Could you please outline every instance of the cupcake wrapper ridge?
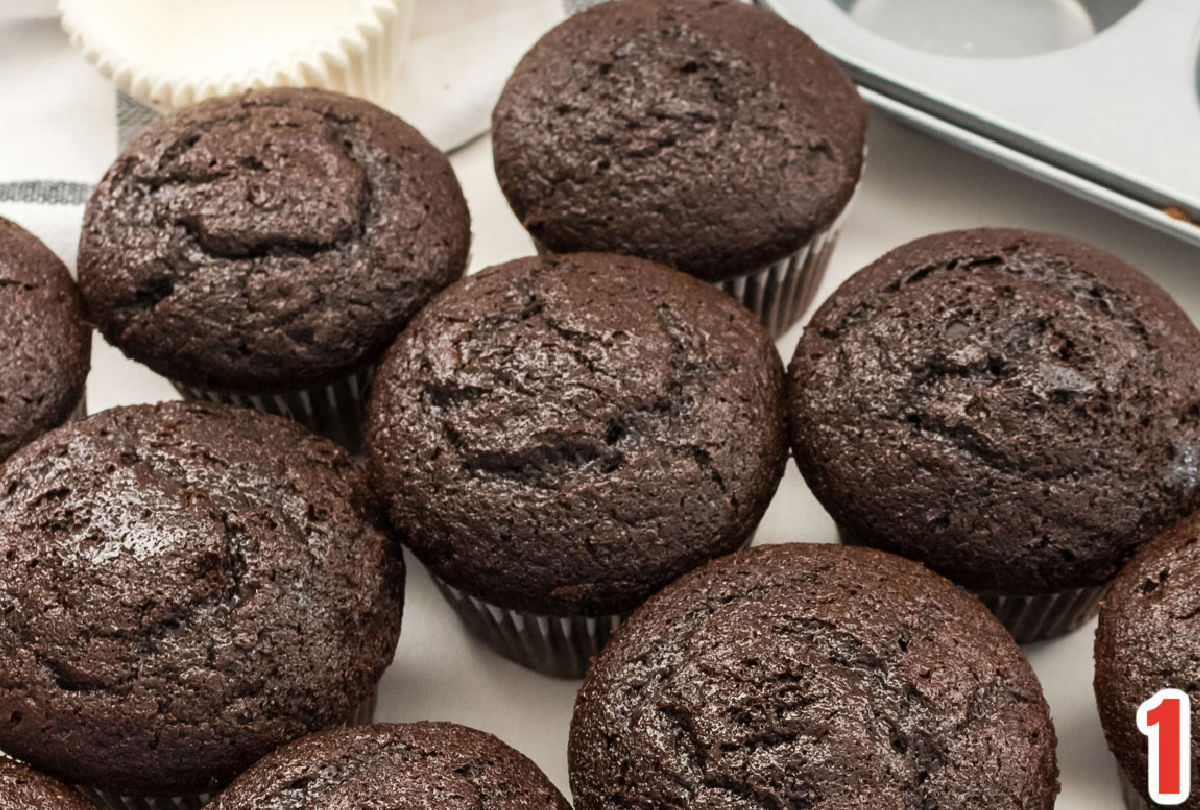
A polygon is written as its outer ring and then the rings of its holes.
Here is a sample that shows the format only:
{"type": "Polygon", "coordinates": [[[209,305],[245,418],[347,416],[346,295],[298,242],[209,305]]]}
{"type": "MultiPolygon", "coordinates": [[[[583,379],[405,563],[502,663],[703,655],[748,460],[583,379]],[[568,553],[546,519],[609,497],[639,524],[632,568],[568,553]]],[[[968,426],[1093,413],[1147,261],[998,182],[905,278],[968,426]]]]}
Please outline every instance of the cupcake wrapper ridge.
{"type": "MultiPolygon", "coordinates": [[[[516,610],[499,606],[467,593],[430,572],[431,578],[469,631],[499,654],[521,665],[548,676],[567,679],[582,679],[594,657],[598,656],[626,616],[619,614],[597,616],[555,616],[516,610]]],[[[755,540],[755,532],[739,548],[748,548],[755,540]]]]}
{"type": "Polygon", "coordinates": [[[162,798],[140,797],[125,797],[77,785],[77,790],[97,806],[111,810],[198,810],[211,800],[213,794],[196,794],[178,797],[162,798]]]}
{"type": "MultiPolygon", "coordinates": [[[[975,592],[979,599],[1000,621],[1020,645],[1058,637],[1076,631],[1096,614],[1104,586],[1089,586],[1038,594],[1017,594],[992,591],[975,592]]],[[[871,546],[871,544],[859,541],[850,533],[838,527],[839,540],[843,545],[858,546],[871,546]]]]}
{"type": "Polygon", "coordinates": [[[198,386],[176,381],[171,382],[185,399],[224,403],[286,417],[303,424],[314,432],[334,440],[355,451],[361,444],[366,401],[376,372],[376,363],[324,385],[271,394],[259,394],[212,387],[198,386]]]}
{"type": "Polygon", "coordinates": [[[88,415],[86,392],[81,394],[78,402],[68,417],[68,421],[80,421],[85,419],[88,415]]]}
{"type": "Polygon", "coordinates": [[[753,312],[772,336],[777,339],[802,317],[812,303],[827,268],[837,241],[838,232],[836,226],[819,234],[803,249],[757,272],[714,283],[717,287],[736,299],[753,312]]]}
{"type": "MultiPolygon", "coordinates": [[[[729,279],[713,282],[714,286],[736,299],[755,314],[773,338],[777,339],[802,318],[814,300],[837,243],[838,237],[857,196],[857,187],[855,193],[832,224],[815,234],[805,246],[795,252],[756,271],[729,279]]],[[[533,237],[534,246],[539,254],[553,254],[539,239],[533,237]]]]}
{"type": "Polygon", "coordinates": [[[1094,586],[1034,595],[1017,595],[993,593],[981,593],[977,594],[986,607],[993,612],[1018,643],[1025,644],[1058,637],[1073,632],[1085,624],[1096,614],[1103,586],[1094,586]]]}
{"type": "MultiPolygon", "coordinates": [[[[831,257],[837,240],[836,226],[816,235],[810,243],[800,250],[758,271],[722,281],[712,282],[714,286],[736,299],[754,313],[773,338],[778,338],[800,319],[814,299],[831,257]]],[[[554,253],[535,237],[534,244],[538,253],[544,255],[554,253]]]]}
{"type": "Polygon", "coordinates": [[[471,633],[485,642],[497,653],[521,665],[549,676],[568,679],[579,679],[583,677],[593,657],[599,654],[622,620],[620,614],[597,617],[567,617],[551,616],[504,608],[469,595],[433,575],[434,582],[471,633]]]}
{"type": "MultiPolygon", "coordinates": [[[[273,86],[318,87],[368,99],[382,105],[390,100],[398,67],[403,63],[408,47],[416,0],[362,0],[358,9],[322,19],[308,37],[297,37],[290,51],[266,55],[231,70],[220,58],[156,71],[154,51],[162,43],[152,37],[134,51],[118,51],[110,45],[112,27],[125,24],[107,11],[107,7],[88,0],[60,0],[61,22],[72,44],[84,54],[86,60],[123,91],[143,103],[168,112],[214,97],[231,96],[253,88],[273,86]]],[[[220,34],[216,29],[187,30],[186,34],[221,45],[220,34]]]]}

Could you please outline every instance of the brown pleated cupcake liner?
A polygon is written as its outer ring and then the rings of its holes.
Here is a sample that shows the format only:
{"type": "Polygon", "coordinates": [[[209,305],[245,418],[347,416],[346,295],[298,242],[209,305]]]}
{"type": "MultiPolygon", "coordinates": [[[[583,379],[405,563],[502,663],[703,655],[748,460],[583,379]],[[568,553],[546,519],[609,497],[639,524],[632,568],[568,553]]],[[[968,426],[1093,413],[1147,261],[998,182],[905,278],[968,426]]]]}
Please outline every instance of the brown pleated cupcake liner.
{"type": "Polygon", "coordinates": [[[374,721],[377,708],[378,696],[378,689],[374,688],[365,700],[361,702],[355,711],[344,725],[353,726],[371,725],[374,721]]]}
{"type": "Polygon", "coordinates": [[[68,417],[68,421],[80,421],[86,418],[88,414],[86,396],[86,392],[80,396],[79,401],[68,417]]]}
{"type": "MultiPolygon", "coordinates": [[[[796,252],[758,271],[731,279],[715,282],[716,286],[741,302],[756,315],[770,334],[777,339],[802,318],[814,301],[821,282],[827,270],[841,230],[855,203],[862,180],[831,225],[813,235],[808,244],[796,252]]],[[[867,154],[864,148],[863,161],[865,167],[867,154]]],[[[765,5],[757,0],[751,0],[756,5],[765,5]]]]}
{"type": "Polygon", "coordinates": [[[468,594],[431,574],[435,583],[470,632],[485,642],[497,653],[523,666],[549,676],[568,679],[579,679],[583,677],[592,659],[600,653],[622,620],[620,614],[597,617],[560,617],[515,610],[498,606],[468,594]]]}
{"type": "Polygon", "coordinates": [[[1018,643],[1023,644],[1055,638],[1076,631],[1096,614],[1103,587],[1093,586],[1040,594],[1029,595],[982,592],[977,594],[986,607],[993,612],[1018,643]]]}
{"type": "Polygon", "coordinates": [[[1119,773],[1123,798],[1127,810],[1151,810],[1155,806],[1151,804],[1144,791],[1133,783],[1129,778],[1124,769],[1118,763],[1117,767],[1119,773]]]}
{"type": "MultiPolygon", "coordinates": [[[[75,789],[99,807],[108,810],[199,810],[211,800],[215,794],[211,793],[192,794],[172,797],[147,797],[125,796],[76,784],[75,789]]],[[[368,725],[373,722],[378,696],[377,689],[373,689],[370,695],[358,705],[344,724],[352,726],[368,725]]]]}
{"type": "MultiPolygon", "coordinates": [[[[1038,594],[1018,594],[994,592],[975,592],[984,605],[996,616],[1020,645],[1058,637],[1077,630],[1096,614],[1104,586],[1090,586],[1038,594]]],[[[870,546],[871,544],[860,541],[839,526],[838,531],[839,540],[843,545],[858,546],[870,546]]]]}
{"type": "MultiPolygon", "coordinates": [[[[521,665],[548,676],[567,679],[582,679],[594,657],[598,656],[626,615],[613,614],[596,617],[588,616],[555,616],[516,610],[499,606],[467,593],[443,580],[431,571],[430,577],[471,634],[485,642],[493,651],[521,665]]],[[[751,546],[756,536],[753,532],[740,548],[751,546]]]]}
{"type": "Polygon", "coordinates": [[[198,386],[172,380],[174,386],[185,399],[230,404],[289,418],[306,426],[314,432],[334,440],[355,451],[361,446],[366,401],[378,367],[373,363],[361,369],[324,385],[271,394],[261,394],[214,387],[198,386]]]}
{"type": "MultiPolygon", "coordinates": [[[[829,264],[837,240],[839,221],[835,226],[819,234],[803,249],[758,271],[723,281],[713,282],[716,287],[737,300],[754,313],[773,338],[778,338],[802,317],[812,303],[829,264]]],[[[538,254],[552,254],[539,240],[533,239],[538,254]]]]}
{"type": "MultiPolygon", "coordinates": [[[[831,225],[815,234],[807,245],[794,253],[759,270],[730,279],[713,282],[714,286],[736,299],[755,314],[773,338],[777,339],[802,318],[813,302],[828,267],[842,227],[854,204],[857,194],[857,187],[855,193],[831,225]]],[[[554,253],[539,240],[531,235],[536,251],[542,255],[554,253]]]]}
{"type": "Polygon", "coordinates": [[[826,271],[837,240],[838,230],[836,226],[817,235],[805,248],[757,272],[714,283],[717,287],[736,299],[753,312],[772,336],[778,338],[802,317],[812,303],[826,271]]]}
{"type": "Polygon", "coordinates": [[[198,810],[211,800],[213,794],[199,794],[177,797],[163,798],[141,797],[125,797],[77,785],[76,789],[97,806],[109,810],[198,810]]]}

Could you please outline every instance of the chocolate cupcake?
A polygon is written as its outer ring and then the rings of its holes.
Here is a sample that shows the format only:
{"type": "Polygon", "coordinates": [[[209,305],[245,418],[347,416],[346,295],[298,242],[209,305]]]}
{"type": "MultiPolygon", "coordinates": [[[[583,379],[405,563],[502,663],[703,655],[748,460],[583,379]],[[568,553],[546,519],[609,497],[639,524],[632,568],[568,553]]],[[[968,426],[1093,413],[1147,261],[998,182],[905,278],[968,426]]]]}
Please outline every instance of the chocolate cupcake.
{"type": "Polygon", "coordinates": [[[1138,547],[1165,526],[1200,505],[1200,378],[1195,373],[1200,336],[1182,311],[1153,282],[1113,256],[1063,237],[1013,230],[978,229],[925,237],[892,252],[847,281],[812,317],[789,368],[793,455],[811,488],[842,529],[843,541],[870,544],[923,562],[950,579],[978,593],[1021,642],[1067,633],[1093,615],[1100,589],[1138,547]]]}
{"type": "Polygon", "coordinates": [[[30,233],[7,219],[0,218],[0,462],[28,441],[72,417],[82,416],[85,409],[85,385],[90,366],[91,329],[85,322],[81,297],[68,271],[58,257],[30,233]]]}
{"type": "Polygon", "coordinates": [[[353,447],[359,441],[362,406],[379,356],[418,308],[466,270],[470,216],[448,160],[404,121],[369,103],[326,91],[286,88],[251,92],[240,97],[206,102],[158,122],[134,141],[108,172],[88,204],[79,254],[80,282],[90,313],[110,342],[173,381],[186,398],[218,400],[288,416],[353,447]]]}
{"type": "Polygon", "coordinates": [[[570,736],[570,779],[576,810],[622,810],[629,807],[934,808],[941,810],[1051,810],[1058,791],[1054,732],[1038,681],[1013,640],[975,598],[918,565],[874,550],[817,544],[763,546],[724,558],[684,577],[645,604],[622,627],[590,671],[577,700],[570,736]]]}
{"type": "Polygon", "coordinates": [[[104,807],[119,808],[191,807],[275,747],[305,733],[350,722],[368,722],[376,684],[392,658],[400,628],[403,582],[402,558],[379,528],[382,516],[361,472],[345,451],[288,420],[222,405],[175,402],[113,409],[54,430],[13,454],[0,476],[0,657],[0,749],[84,790],[104,807]]]}
{"type": "Polygon", "coordinates": [[[0,755],[0,810],[95,810],[94,806],[84,799],[80,794],[57,781],[34,770],[23,764],[0,755]]]}
{"type": "Polygon", "coordinates": [[[621,617],[679,574],[748,543],[782,476],[787,457],[782,370],[774,345],[748,311],[707,284],[645,260],[614,255],[579,254],[527,258],[492,268],[451,287],[417,316],[385,357],[370,404],[366,448],[374,481],[388,501],[392,522],[472,629],[504,655],[548,674],[579,678],[621,617]]]}
{"type": "MultiPolygon", "coordinates": [[[[609,1],[607,0],[564,0],[563,4],[565,9],[569,13],[574,13],[609,1]]],[[[765,5],[761,0],[741,0],[741,2],[748,2],[757,5],[765,5]]]]}
{"type": "Polygon", "coordinates": [[[614,0],[571,16],[539,41],[515,69],[493,114],[493,144],[497,178],[514,211],[541,248],[550,252],[601,251],[645,256],[717,284],[751,308],[774,334],[782,333],[804,313],[828,262],[840,219],[862,174],[866,110],[854,87],[835,62],[802,33],[771,12],[734,0],[614,0]]]}
{"type": "MultiPolygon", "coordinates": [[[[1095,688],[1101,718],[1107,741],[1118,762],[1129,810],[1148,810],[1151,806],[1148,790],[1148,741],[1137,729],[1138,707],[1166,688],[1186,691],[1194,707],[1200,706],[1200,594],[1200,513],[1168,529],[1127,564],[1107,589],[1101,607],[1095,645],[1095,688]]],[[[1192,778],[1200,765],[1200,724],[1191,721],[1192,778]]],[[[1186,810],[1200,809],[1200,798],[1194,790],[1191,798],[1181,805],[1186,810]]]]}
{"type": "Polygon", "coordinates": [[[399,725],[376,725],[314,734],[291,743],[257,763],[214,800],[211,810],[283,810],[287,808],[436,808],[450,810],[570,810],[568,803],[533,762],[490,734],[454,724],[425,722],[399,725]]]}

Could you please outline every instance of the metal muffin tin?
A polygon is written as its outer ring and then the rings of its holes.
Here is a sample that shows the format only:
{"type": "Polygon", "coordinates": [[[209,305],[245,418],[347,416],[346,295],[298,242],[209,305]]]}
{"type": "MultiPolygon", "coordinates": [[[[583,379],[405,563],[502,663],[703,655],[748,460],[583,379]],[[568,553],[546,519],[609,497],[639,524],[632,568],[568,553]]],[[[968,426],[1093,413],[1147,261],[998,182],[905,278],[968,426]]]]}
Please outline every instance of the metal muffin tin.
{"type": "Polygon", "coordinates": [[[1200,246],[1200,48],[1200,0],[767,0],[767,4],[810,36],[842,62],[860,86],[867,102],[921,129],[1200,246]],[[1062,47],[1031,55],[1020,54],[1057,45],[1062,47]]]}

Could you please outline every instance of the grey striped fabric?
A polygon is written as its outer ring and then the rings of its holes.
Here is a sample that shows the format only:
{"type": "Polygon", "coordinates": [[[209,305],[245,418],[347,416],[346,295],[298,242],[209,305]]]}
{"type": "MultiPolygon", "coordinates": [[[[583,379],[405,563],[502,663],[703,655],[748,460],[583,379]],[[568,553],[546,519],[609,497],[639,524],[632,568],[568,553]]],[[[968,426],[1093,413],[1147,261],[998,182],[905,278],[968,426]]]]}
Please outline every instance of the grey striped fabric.
{"type": "Polygon", "coordinates": [[[135,100],[124,92],[117,91],[117,124],[119,149],[124,150],[128,143],[138,134],[158,118],[159,114],[156,110],[135,100]]]}
{"type": "Polygon", "coordinates": [[[86,202],[91,191],[91,185],[77,182],[41,180],[30,180],[0,183],[0,202],[10,202],[33,203],[53,205],[81,205],[86,202]]]}
{"type": "MultiPolygon", "coordinates": [[[[0,182],[0,203],[12,202],[51,205],[84,205],[92,192],[92,185],[87,183],[57,180],[21,180],[9,182],[0,182]]],[[[124,93],[117,91],[117,127],[119,148],[123,150],[129,141],[156,119],[159,114],[153,109],[136,101],[124,93]]]]}

